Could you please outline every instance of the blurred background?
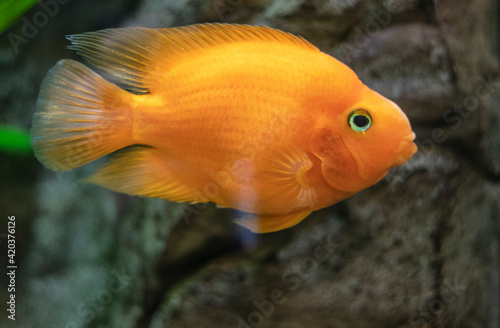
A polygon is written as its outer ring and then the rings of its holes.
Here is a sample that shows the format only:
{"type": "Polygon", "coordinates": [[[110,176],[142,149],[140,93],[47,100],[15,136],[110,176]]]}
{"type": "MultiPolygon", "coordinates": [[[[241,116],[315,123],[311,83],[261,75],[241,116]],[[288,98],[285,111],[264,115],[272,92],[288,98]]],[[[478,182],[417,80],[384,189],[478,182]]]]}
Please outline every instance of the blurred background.
{"type": "Polygon", "coordinates": [[[494,0],[249,0],[85,0],[4,1],[0,1],[0,291],[0,327],[116,327],[120,328],[201,327],[263,327],[284,328],[317,327],[351,328],[368,327],[439,327],[500,328],[500,268],[499,249],[500,149],[499,2],[494,0]],[[67,48],[66,35],[107,28],[130,26],[163,27],[184,25],[205,22],[242,23],[275,27],[302,36],[352,68],[365,84],[398,103],[408,116],[416,132],[419,151],[406,165],[395,169],[378,184],[338,204],[315,213],[294,228],[257,236],[231,223],[234,213],[228,209],[217,209],[213,204],[192,206],[119,194],[79,181],[95,171],[96,163],[63,174],[49,171],[36,161],[29,146],[29,130],[42,77],[59,60],[65,58],[81,59],[67,48]],[[8,319],[9,286],[7,247],[8,217],[15,216],[15,300],[15,321],[8,319]]]}

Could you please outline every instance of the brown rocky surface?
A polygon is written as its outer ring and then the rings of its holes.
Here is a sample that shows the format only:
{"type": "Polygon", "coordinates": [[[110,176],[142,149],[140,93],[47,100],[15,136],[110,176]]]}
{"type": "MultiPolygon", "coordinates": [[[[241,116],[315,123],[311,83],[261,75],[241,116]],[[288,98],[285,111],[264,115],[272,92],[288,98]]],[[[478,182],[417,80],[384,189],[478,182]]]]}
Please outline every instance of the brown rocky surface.
{"type": "MultiPolygon", "coordinates": [[[[1,315],[1,327],[154,327],[259,327],[288,328],[311,327],[357,328],[361,327],[498,328],[500,323],[499,199],[500,149],[499,1],[361,0],[318,1],[314,0],[213,0],[145,0],[138,2],[114,0],[103,6],[97,1],[59,3],[59,11],[26,42],[14,47],[5,34],[0,37],[0,98],[2,121],[29,128],[40,82],[47,70],[61,58],[78,58],[68,50],[64,35],[117,26],[171,26],[209,21],[232,23],[265,24],[301,35],[350,66],[367,85],[399,103],[414,125],[420,150],[407,164],[394,170],[378,184],[330,208],[318,211],[294,228],[271,234],[255,235],[231,223],[234,211],[213,206],[193,206],[125,196],[78,181],[95,170],[95,164],[59,175],[41,168],[34,160],[25,169],[13,155],[2,156],[5,177],[17,168],[28,171],[30,184],[21,178],[24,198],[9,178],[0,193],[9,196],[4,206],[19,215],[19,260],[17,320],[14,324],[1,315]]],[[[37,4],[24,16],[29,20],[43,8],[37,4]]],[[[22,36],[23,20],[9,31],[22,36]]]]}

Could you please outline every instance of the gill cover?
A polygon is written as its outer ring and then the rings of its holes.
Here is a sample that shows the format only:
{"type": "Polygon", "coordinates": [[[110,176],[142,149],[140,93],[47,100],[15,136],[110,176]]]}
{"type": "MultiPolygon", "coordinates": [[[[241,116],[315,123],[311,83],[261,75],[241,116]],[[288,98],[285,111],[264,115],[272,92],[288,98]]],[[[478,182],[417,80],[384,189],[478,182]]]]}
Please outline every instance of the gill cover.
{"type": "Polygon", "coordinates": [[[328,123],[329,127],[325,124],[315,129],[310,142],[311,152],[321,160],[321,171],[324,178],[330,186],[338,190],[349,192],[357,191],[363,188],[360,184],[361,182],[358,175],[358,167],[354,158],[345,145],[342,139],[338,134],[334,133],[331,127],[336,125],[328,123]]]}

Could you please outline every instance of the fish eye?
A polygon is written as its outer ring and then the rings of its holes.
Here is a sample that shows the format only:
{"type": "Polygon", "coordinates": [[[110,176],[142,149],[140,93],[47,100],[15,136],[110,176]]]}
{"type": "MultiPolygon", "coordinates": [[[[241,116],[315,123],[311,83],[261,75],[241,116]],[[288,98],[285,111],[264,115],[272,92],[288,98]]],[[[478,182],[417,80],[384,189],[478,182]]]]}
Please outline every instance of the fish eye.
{"type": "Polygon", "coordinates": [[[363,109],[360,108],[352,110],[348,116],[348,123],[349,125],[354,131],[359,132],[364,132],[369,129],[372,123],[372,119],[368,111],[367,111],[363,109]]]}

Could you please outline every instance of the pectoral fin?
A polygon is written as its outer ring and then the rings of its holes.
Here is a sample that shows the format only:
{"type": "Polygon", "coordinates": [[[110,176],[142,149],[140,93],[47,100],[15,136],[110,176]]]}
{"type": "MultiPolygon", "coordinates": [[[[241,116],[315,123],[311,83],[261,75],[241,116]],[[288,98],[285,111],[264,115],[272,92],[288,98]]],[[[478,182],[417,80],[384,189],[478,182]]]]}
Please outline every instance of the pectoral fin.
{"type": "Polygon", "coordinates": [[[303,210],[305,211],[294,212],[289,214],[281,215],[270,215],[248,214],[241,218],[235,219],[234,222],[238,224],[247,228],[253,232],[258,233],[264,233],[273,232],[281,230],[292,227],[300,222],[310,214],[313,210],[303,210]]]}
{"type": "Polygon", "coordinates": [[[259,167],[255,177],[273,197],[274,201],[284,204],[289,204],[291,212],[299,208],[309,207],[313,207],[317,197],[316,192],[307,177],[309,172],[313,165],[306,153],[293,146],[280,146],[263,152],[262,156],[256,160],[256,167],[259,167]]]}

